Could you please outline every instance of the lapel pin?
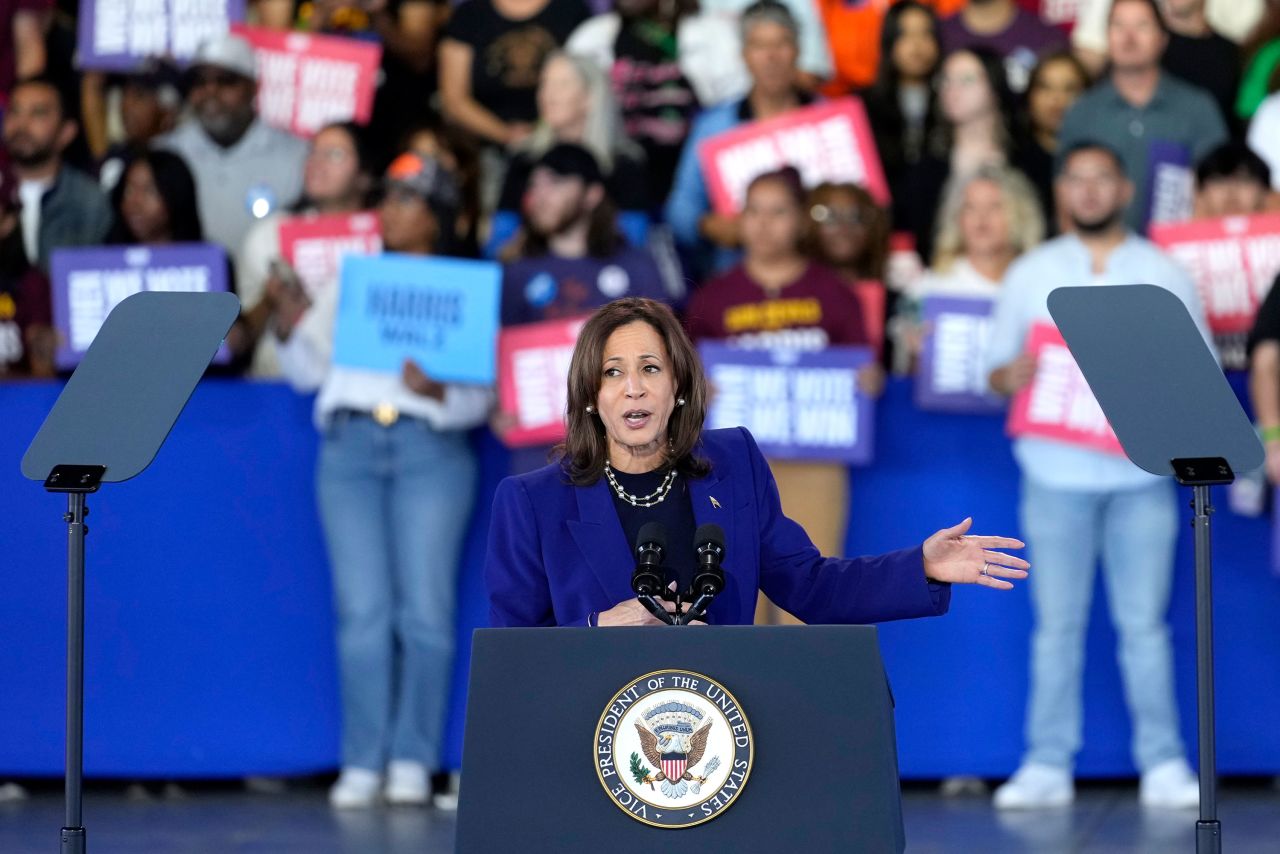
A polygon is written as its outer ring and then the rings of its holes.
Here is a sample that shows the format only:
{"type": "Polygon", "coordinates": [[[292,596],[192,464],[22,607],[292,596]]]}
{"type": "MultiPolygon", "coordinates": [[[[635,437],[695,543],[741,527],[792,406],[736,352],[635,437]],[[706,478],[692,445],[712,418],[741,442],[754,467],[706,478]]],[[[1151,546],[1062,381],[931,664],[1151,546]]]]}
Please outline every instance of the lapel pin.
{"type": "Polygon", "coordinates": [[[714,509],[720,509],[721,505],[714,496],[710,496],[710,501],[714,509]]]}

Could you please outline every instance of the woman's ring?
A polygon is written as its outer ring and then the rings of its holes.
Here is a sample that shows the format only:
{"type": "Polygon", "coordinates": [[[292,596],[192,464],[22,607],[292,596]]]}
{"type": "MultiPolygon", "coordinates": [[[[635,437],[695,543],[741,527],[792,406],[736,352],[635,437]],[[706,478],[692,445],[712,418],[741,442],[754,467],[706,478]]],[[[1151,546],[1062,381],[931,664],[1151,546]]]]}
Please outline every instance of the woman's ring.
{"type": "Polygon", "coordinates": [[[988,570],[990,565],[989,562],[984,562],[983,568],[980,575],[990,577],[988,570]]]}

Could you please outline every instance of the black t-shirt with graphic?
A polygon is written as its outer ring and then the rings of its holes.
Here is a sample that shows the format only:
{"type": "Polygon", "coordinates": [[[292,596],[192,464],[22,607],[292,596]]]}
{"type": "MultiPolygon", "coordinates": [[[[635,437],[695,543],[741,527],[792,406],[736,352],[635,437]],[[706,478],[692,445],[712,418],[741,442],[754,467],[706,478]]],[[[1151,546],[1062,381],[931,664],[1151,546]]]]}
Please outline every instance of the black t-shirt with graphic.
{"type": "Polygon", "coordinates": [[[574,29],[590,15],[584,0],[549,0],[537,14],[522,20],[511,20],[499,13],[490,0],[467,0],[456,7],[444,36],[467,45],[473,52],[470,90],[473,98],[503,121],[533,123],[537,117],[536,92],[541,66],[548,55],[564,44],[574,29]]]}

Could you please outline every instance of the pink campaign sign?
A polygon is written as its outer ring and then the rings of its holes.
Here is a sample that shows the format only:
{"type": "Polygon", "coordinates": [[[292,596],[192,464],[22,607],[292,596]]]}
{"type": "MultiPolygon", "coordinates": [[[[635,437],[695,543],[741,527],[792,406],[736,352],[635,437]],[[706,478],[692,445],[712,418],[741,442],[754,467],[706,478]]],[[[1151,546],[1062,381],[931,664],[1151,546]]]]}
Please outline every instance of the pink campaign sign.
{"type": "Polygon", "coordinates": [[[506,327],[500,331],[498,346],[499,384],[499,404],[502,412],[515,417],[516,425],[502,436],[503,443],[512,448],[550,444],[564,438],[567,381],[571,356],[585,317],[506,327]]]}
{"type": "Polygon", "coordinates": [[[1152,225],[1150,238],[1187,269],[1195,281],[1212,331],[1217,335],[1248,332],[1252,326],[1258,309],[1280,270],[1280,212],[1243,217],[1230,217],[1171,224],[1152,225]]]}
{"type": "Polygon", "coordinates": [[[1052,323],[1037,323],[1032,327],[1024,350],[1037,358],[1037,370],[1033,381],[1013,398],[1006,430],[1010,436],[1050,439],[1090,449],[1123,456],[1124,451],[1059,331],[1052,323]]]}
{"type": "Polygon", "coordinates": [[[719,214],[733,215],[741,209],[747,187],[757,175],[790,165],[799,170],[807,187],[827,181],[864,185],[879,204],[889,204],[888,188],[863,104],[858,98],[850,96],[790,111],[773,119],[746,124],[709,138],[699,146],[699,155],[713,208],[719,214]]]}
{"type": "Polygon", "coordinates": [[[368,212],[353,214],[300,216],[282,220],[279,229],[279,238],[282,256],[297,274],[304,289],[313,301],[322,290],[338,281],[343,257],[350,254],[361,255],[375,254],[381,250],[380,228],[376,214],[368,212]]]}
{"type": "Polygon", "coordinates": [[[258,111],[266,123],[309,138],[326,124],[351,120],[364,125],[370,119],[382,49],[378,44],[347,38],[278,31],[235,25],[232,30],[250,42],[255,52],[259,87],[258,111]]]}

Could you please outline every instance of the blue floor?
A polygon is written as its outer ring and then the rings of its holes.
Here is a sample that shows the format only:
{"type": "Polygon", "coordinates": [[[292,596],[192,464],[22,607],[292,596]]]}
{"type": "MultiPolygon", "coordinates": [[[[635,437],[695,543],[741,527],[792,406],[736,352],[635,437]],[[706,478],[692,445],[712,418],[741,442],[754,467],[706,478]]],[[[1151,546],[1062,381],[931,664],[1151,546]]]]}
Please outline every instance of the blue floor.
{"type": "MultiPolygon", "coordinates": [[[[403,808],[335,813],[327,807],[322,781],[292,784],[280,794],[251,794],[228,785],[188,787],[169,796],[129,797],[122,786],[95,785],[86,794],[85,815],[90,850],[97,854],[348,854],[440,854],[453,850],[454,815],[431,810],[403,808]]],[[[903,796],[908,851],[912,854],[1120,854],[1169,854],[1194,851],[1195,812],[1149,811],[1138,807],[1136,784],[1082,787],[1076,804],[1068,809],[1010,814],[994,812],[986,797],[942,798],[933,786],[910,786],[903,796]]],[[[1280,792],[1267,783],[1233,782],[1223,790],[1220,809],[1224,830],[1224,850],[1233,854],[1266,854],[1280,849],[1280,792]]],[[[54,851],[63,817],[61,792],[45,785],[24,802],[0,803],[0,850],[6,854],[45,854],[54,851]]],[[[560,851],[555,840],[530,840],[520,854],[560,851]]],[[[614,839],[598,850],[631,854],[632,850],[614,839]]]]}

